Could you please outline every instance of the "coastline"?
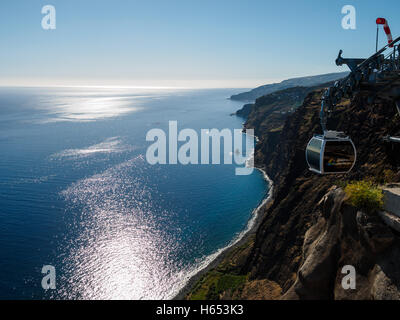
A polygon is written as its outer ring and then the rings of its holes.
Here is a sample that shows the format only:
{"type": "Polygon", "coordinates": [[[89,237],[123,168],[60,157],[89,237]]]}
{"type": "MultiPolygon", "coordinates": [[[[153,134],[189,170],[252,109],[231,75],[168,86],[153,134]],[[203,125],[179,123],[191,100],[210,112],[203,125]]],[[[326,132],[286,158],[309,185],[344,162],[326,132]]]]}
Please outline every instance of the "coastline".
{"type": "MultiPolygon", "coordinates": [[[[183,300],[193,287],[205,274],[219,265],[231,250],[239,247],[249,240],[249,238],[256,233],[265,215],[260,214],[261,209],[268,205],[272,199],[274,185],[272,180],[269,177],[264,169],[260,167],[256,167],[254,164],[254,156],[255,148],[252,154],[247,161],[253,160],[254,168],[258,170],[263,174],[263,178],[269,183],[269,189],[267,195],[253,211],[252,216],[249,220],[245,229],[226,246],[218,250],[207,258],[200,267],[200,268],[193,272],[193,274],[188,276],[188,278],[185,284],[171,300],[183,300]]],[[[254,136],[257,143],[258,141],[258,137],[254,136]]]]}

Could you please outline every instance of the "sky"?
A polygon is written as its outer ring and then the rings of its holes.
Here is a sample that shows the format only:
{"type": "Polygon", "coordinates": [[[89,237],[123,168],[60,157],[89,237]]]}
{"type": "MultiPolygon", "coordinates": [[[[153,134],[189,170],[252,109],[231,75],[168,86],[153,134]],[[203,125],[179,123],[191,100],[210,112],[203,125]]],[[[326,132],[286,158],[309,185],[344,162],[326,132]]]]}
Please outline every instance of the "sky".
{"type": "MultiPolygon", "coordinates": [[[[19,85],[155,86],[174,87],[232,87],[249,88],[294,77],[334,72],[346,71],[346,67],[337,67],[334,62],[339,50],[343,49],[345,57],[367,57],[375,52],[376,17],[387,17],[394,37],[400,36],[400,1],[396,0],[328,0],[169,0],[44,0],[0,0],[0,86],[19,85]],[[343,5],[353,5],[356,10],[356,30],[346,30],[342,28],[342,9],[343,5]],[[53,5],[56,10],[56,30],[43,30],[41,23],[44,16],[41,11],[44,5],[53,5]]],[[[380,29],[380,47],[386,44],[385,34],[380,29]]]]}

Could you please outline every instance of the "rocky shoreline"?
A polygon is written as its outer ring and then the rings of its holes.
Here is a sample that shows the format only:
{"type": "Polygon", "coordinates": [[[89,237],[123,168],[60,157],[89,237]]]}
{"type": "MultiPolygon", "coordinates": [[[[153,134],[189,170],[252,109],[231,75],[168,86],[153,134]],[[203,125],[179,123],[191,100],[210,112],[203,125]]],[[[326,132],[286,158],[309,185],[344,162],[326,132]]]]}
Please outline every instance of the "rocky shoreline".
{"type": "MultiPolygon", "coordinates": [[[[209,263],[203,268],[190,277],[185,285],[172,300],[184,300],[187,295],[191,292],[195,284],[206,274],[211,270],[215,268],[227,257],[228,253],[246,244],[252,236],[254,236],[263,220],[264,216],[265,210],[264,209],[272,202],[273,188],[273,181],[268,176],[263,168],[258,167],[254,168],[262,172],[263,178],[269,183],[269,189],[266,197],[262,201],[259,206],[253,210],[252,215],[254,215],[249,221],[246,229],[240,234],[238,238],[234,239],[232,244],[230,244],[226,247],[221,249],[221,252],[216,252],[215,255],[209,263]]],[[[259,140],[255,136],[256,141],[259,140]]]]}

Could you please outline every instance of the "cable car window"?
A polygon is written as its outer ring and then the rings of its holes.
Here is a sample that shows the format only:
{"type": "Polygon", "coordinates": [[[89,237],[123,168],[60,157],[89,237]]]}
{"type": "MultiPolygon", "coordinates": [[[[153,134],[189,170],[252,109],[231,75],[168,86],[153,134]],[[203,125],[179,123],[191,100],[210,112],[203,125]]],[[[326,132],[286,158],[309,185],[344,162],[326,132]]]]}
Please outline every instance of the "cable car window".
{"type": "Polygon", "coordinates": [[[332,173],[347,172],[351,169],[354,163],[355,159],[355,151],[353,146],[350,141],[327,141],[325,146],[323,162],[324,168],[324,172],[328,173],[332,173]]]}
{"type": "Polygon", "coordinates": [[[310,167],[315,170],[320,171],[320,156],[322,145],[322,140],[315,137],[311,139],[307,148],[307,160],[310,167]]]}

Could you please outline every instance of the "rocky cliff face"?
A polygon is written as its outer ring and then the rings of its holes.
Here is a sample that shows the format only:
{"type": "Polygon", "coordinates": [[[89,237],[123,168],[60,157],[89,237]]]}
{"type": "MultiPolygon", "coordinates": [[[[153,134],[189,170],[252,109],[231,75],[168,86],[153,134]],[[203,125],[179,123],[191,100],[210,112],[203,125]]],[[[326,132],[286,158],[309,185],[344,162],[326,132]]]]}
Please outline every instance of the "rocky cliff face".
{"type": "MultiPolygon", "coordinates": [[[[221,299],[400,299],[400,236],[385,225],[377,214],[367,214],[347,204],[343,190],[339,186],[350,180],[369,179],[379,183],[400,181],[400,144],[386,143],[382,139],[387,135],[400,136],[400,117],[393,102],[377,101],[369,105],[366,98],[359,95],[350,101],[345,99],[330,117],[327,127],[350,134],[357,149],[357,162],[352,172],[346,175],[319,176],[310,172],[307,167],[305,157],[305,147],[314,133],[320,133],[319,112],[323,88],[307,93],[302,105],[279,120],[271,113],[279,96],[266,96],[258,100],[249,115],[245,128],[254,128],[259,138],[255,155],[255,163],[264,169],[274,182],[273,201],[263,208],[263,219],[254,238],[239,249],[234,249],[218,267],[198,284],[197,291],[221,299]],[[356,273],[356,290],[344,290],[341,284],[343,278],[342,269],[346,264],[354,266],[356,273]],[[226,285],[224,278],[240,279],[235,286],[226,285]],[[216,292],[208,283],[220,283],[216,292]]],[[[284,91],[282,98],[291,94],[284,91]]]]}
{"type": "Polygon", "coordinates": [[[284,299],[400,299],[400,273],[397,267],[400,260],[399,240],[376,214],[369,215],[350,206],[345,203],[345,194],[342,189],[333,187],[322,199],[317,205],[315,211],[315,220],[304,236],[301,261],[295,282],[283,296],[284,299]],[[355,276],[354,288],[344,289],[342,282],[347,272],[345,266],[354,266],[355,276]]]}
{"type": "MultiPolygon", "coordinates": [[[[360,248],[367,250],[369,244],[355,232],[357,223],[357,212],[349,214],[347,209],[337,203],[342,203],[341,195],[337,194],[331,205],[325,211],[320,209],[321,199],[326,199],[327,192],[333,185],[342,183],[347,180],[363,178],[370,178],[377,182],[383,182],[387,179],[399,182],[400,152],[399,146],[384,143],[382,138],[388,134],[399,134],[400,120],[393,103],[379,101],[368,105],[363,97],[356,97],[351,101],[344,101],[333,114],[328,124],[331,128],[348,133],[352,137],[358,152],[357,163],[352,172],[347,175],[321,177],[308,171],[305,160],[305,149],[308,141],[314,133],[320,132],[319,119],[318,115],[322,90],[318,90],[309,94],[302,105],[292,114],[288,116],[282,129],[278,134],[263,133],[259,134],[260,141],[256,153],[256,163],[264,168],[275,183],[274,201],[266,211],[264,220],[258,231],[253,247],[242,268],[241,273],[250,273],[250,279],[268,279],[276,282],[283,288],[283,298],[338,298],[345,297],[336,286],[338,267],[345,262],[345,258],[358,251],[359,258],[346,263],[353,262],[362,270],[365,282],[371,287],[373,283],[371,272],[379,273],[382,268],[378,263],[380,251],[372,251],[364,254],[360,248]],[[359,240],[347,241],[355,237],[359,240]],[[340,248],[347,249],[340,252],[340,248]]],[[[376,226],[377,236],[386,237],[387,230],[376,226]]],[[[371,288],[362,298],[379,296],[370,295],[371,288]]],[[[392,243],[397,241],[397,236],[394,236],[392,243]]],[[[333,199],[331,194],[327,199],[333,199]]]]}

